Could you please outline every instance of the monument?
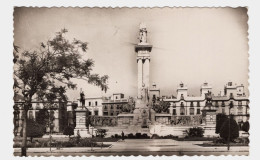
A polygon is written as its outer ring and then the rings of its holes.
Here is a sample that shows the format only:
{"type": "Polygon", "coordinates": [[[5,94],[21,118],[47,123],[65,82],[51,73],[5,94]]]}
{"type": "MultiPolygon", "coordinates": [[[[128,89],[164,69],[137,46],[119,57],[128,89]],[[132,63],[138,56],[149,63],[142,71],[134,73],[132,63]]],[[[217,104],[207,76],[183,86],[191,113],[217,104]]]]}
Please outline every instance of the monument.
{"type": "Polygon", "coordinates": [[[133,125],[137,126],[141,126],[143,128],[148,128],[150,124],[154,123],[155,116],[154,115],[155,113],[151,107],[149,101],[149,88],[150,84],[149,79],[149,71],[150,57],[150,53],[152,49],[152,45],[149,45],[147,41],[147,32],[146,25],[145,23],[141,23],[139,29],[139,42],[135,47],[135,51],[137,54],[138,74],[138,95],[137,97],[135,109],[133,113],[134,114],[133,125]]]}
{"type": "Polygon", "coordinates": [[[215,132],[216,126],[216,118],[217,110],[214,105],[213,107],[212,100],[212,95],[210,91],[207,91],[209,92],[205,94],[206,100],[206,104],[203,110],[202,109],[203,123],[202,125],[204,126],[204,136],[217,136],[215,132]]]}
{"type": "Polygon", "coordinates": [[[80,100],[78,104],[78,106],[75,111],[76,113],[76,125],[74,131],[74,135],[76,136],[80,135],[82,137],[91,137],[91,134],[90,134],[88,129],[86,125],[87,108],[86,110],[85,105],[85,97],[84,92],[81,92],[80,95],[80,100]]]}

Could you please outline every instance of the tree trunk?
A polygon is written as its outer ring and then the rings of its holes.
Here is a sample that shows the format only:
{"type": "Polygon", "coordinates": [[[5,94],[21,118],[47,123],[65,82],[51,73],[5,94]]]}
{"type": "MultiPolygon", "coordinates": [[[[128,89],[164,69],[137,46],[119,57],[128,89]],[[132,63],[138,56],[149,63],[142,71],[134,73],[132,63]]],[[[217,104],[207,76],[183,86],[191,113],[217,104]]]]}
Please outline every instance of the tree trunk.
{"type": "Polygon", "coordinates": [[[23,116],[24,117],[23,122],[23,134],[22,145],[21,152],[21,156],[28,156],[26,155],[27,141],[27,114],[28,110],[26,109],[24,109],[23,116]]]}

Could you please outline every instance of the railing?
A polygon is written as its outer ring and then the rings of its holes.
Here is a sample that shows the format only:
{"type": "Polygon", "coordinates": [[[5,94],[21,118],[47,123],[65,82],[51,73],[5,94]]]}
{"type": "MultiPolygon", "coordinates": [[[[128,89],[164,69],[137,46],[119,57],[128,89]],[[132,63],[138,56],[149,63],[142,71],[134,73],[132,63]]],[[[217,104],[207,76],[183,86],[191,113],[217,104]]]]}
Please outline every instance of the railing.
{"type": "Polygon", "coordinates": [[[90,116],[89,120],[91,125],[96,126],[116,126],[117,124],[117,116],[90,116]]]}
{"type": "Polygon", "coordinates": [[[171,125],[178,126],[197,126],[202,124],[205,120],[205,118],[201,115],[195,115],[191,116],[172,116],[170,122],[171,125]]]}
{"type": "Polygon", "coordinates": [[[121,99],[119,100],[103,100],[103,103],[117,103],[124,102],[128,102],[128,99],[121,99]]]}

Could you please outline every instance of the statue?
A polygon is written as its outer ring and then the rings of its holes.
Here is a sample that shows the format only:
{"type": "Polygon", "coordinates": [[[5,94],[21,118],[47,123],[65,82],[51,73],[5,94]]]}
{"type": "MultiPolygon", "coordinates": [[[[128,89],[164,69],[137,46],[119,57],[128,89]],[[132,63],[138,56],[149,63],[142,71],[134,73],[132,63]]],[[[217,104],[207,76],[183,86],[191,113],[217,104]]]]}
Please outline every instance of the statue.
{"type": "Polygon", "coordinates": [[[148,99],[148,89],[146,88],[144,82],[141,89],[141,99],[144,100],[146,103],[148,99]],[[143,98],[144,98],[145,99],[143,99],[143,98]]]}
{"type": "Polygon", "coordinates": [[[85,105],[85,96],[83,90],[80,94],[80,100],[82,107],[82,109],[85,105]]]}
{"type": "Polygon", "coordinates": [[[210,91],[207,91],[209,92],[205,94],[206,100],[206,106],[209,107],[210,110],[212,106],[212,95],[210,91]]]}
{"type": "Polygon", "coordinates": [[[139,36],[140,43],[147,43],[147,35],[146,24],[145,23],[141,23],[140,25],[140,29],[139,36]]]}

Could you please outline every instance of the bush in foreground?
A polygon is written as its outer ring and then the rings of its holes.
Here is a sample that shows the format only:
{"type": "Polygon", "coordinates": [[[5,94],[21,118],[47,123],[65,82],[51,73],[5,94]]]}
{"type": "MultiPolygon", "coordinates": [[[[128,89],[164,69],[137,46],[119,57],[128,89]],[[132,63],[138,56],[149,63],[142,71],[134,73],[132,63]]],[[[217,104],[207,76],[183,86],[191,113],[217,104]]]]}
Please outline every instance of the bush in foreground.
{"type": "Polygon", "coordinates": [[[194,128],[190,128],[187,130],[186,131],[188,137],[203,137],[204,132],[203,128],[199,127],[192,127],[194,128]]]}
{"type": "Polygon", "coordinates": [[[230,141],[235,141],[233,140],[239,137],[239,127],[237,123],[234,119],[230,118],[231,119],[227,119],[224,123],[220,129],[220,137],[224,139],[227,143],[228,139],[228,137],[230,137],[230,141]]]}

